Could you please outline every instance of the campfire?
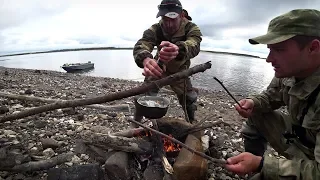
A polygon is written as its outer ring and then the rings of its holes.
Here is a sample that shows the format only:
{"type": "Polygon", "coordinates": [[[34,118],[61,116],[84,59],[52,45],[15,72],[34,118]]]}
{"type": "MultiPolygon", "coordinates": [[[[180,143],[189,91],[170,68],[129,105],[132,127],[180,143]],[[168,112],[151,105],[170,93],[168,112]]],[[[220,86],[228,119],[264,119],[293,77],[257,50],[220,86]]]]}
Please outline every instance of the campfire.
{"type": "MultiPolygon", "coordinates": [[[[131,179],[160,180],[164,179],[167,180],[198,180],[206,179],[208,164],[207,160],[219,163],[224,163],[205,154],[201,138],[203,134],[202,130],[208,127],[201,126],[202,122],[196,125],[192,125],[185,120],[180,118],[164,117],[165,113],[160,117],[147,111],[149,118],[144,118],[144,121],[139,122],[130,117],[127,120],[143,127],[130,129],[110,135],[103,135],[90,132],[84,134],[81,139],[88,140],[86,145],[93,145],[108,150],[109,155],[105,162],[105,170],[110,179],[122,179],[127,180],[131,179]]],[[[153,109],[154,113],[160,109],[153,109]]],[[[140,105],[140,110],[145,108],[140,105]]],[[[209,127],[213,127],[212,123],[209,127]]]]}
{"type": "MultiPolygon", "coordinates": [[[[168,153],[166,154],[172,153],[176,153],[180,151],[182,147],[178,144],[173,142],[169,139],[165,137],[162,137],[161,140],[163,144],[163,148],[164,152],[168,153]]],[[[137,136],[142,138],[146,136],[148,137],[149,135],[149,137],[153,135],[152,132],[148,131],[143,131],[138,135],[137,136]]],[[[174,138],[171,133],[167,136],[174,138]]]]}
{"type": "MultiPolygon", "coordinates": [[[[208,160],[196,154],[191,152],[179,144],[174,142],[166,137],[160,136],[155,133],[143,128],[134,128],[112,134],[105,134],[103,135],[86,131],[81,133],[84,140],[89,139],[83,143],[91,148],[93,144],[96,152],[98,148],[109,151],[105,163],[105,170],[110,179],[162,179],[168,179],[177,180],[182,179],[186,180],[191,179],[206,179],[208,164],[208,160]]],[[[201,141],[202,132],[200,131],[192,133],[184,133],[194,126],[182,119],[167,117],[156,120],[156,125],[152,124],[155,120],[146,120],[148,121],[142,124],[149,124],[149,128],[156,129],[161,132],[182,142],[186,145],[194,150],[201,152],[205,152],[201,141]],[[150,126],[150,121],[152,122],[150,126]]]]}

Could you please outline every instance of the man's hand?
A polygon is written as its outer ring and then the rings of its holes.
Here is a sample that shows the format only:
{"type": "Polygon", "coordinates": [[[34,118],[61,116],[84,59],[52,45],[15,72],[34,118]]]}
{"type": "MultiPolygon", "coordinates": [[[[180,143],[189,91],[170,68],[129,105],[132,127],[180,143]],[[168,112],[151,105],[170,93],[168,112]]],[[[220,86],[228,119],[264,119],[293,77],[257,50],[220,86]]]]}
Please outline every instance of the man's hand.
{"type": "Polygon", "coordinates": [[[239,101],[239,103],[241,106],[241,107],[237,104],[235,104],[235,108],[242,117],[247,118],[251,116],[252,114],[252,113],[254,106],[254,101],[251,99],[243,99],[239,101]]]}
{"type": "Polygon", "coordinates": [[[250,153],[246,152],[245,152],[235,156],[228,159],[227,158],[227,163],[225,166],[227,170],[237,174],[239,175],[243,175],[255,172],[257,172],[262,158],[261,156],[256,156],[250,153]]]}
{"type": "Polygon", "coordinates": [[[162,62],[166,63],[176,58],[176,57],[179,53],[179,47],[176,45],[168,41],[162,41],[160,45],[159,45],[161,49],[159,53],[159,57],[162,62]]]}
{"type": "Polygon", "coordinates": [[[161,78],[163,71],[158,65],[156,61],[156,60],[150,58],[146,58],[146,60],[145,58],[143,62],[144,70],[143,75],[147,77],[150,76],[156,78],[156,79],[161,78]]]}

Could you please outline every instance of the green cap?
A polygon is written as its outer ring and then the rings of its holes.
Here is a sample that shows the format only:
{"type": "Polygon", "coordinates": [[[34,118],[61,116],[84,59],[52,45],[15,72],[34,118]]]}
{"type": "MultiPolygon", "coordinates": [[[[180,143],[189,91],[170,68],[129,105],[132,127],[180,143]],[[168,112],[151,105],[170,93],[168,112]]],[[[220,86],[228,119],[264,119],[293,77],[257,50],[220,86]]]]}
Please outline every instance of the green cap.
{"type": "Polygon", "coordinates": [[[320,11],[313,9],[296,9],[291,11],[277,17],[271,20],[269,24],[267,34],[253,38],[249,39],[250,44],[273,44],[282,42],[291,38],[297,35],[301,35],[312,36],[320,37],[320,11]]]}

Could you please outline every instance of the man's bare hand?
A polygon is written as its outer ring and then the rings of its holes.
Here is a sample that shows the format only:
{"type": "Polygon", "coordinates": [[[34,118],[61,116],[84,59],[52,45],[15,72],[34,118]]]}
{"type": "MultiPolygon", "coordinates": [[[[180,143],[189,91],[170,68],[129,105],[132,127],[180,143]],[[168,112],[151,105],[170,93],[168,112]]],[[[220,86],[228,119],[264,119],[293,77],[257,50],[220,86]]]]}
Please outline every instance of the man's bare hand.
{"type": "Polygon", "coordinates": [[[160,45],[161,51],[160,49],[159,56],[160,60],[164,62],[165,63],[166,63],[176,58],[179,53],[179,47],[176,45],[168,41],[162,41],[160,45]]]}
{"type": "Polygon", "coordinates": [[[162,77],[163,70],[159,67],[156,61],[156,60],[149,58],[145,58],[143,62],[144,70],[142,74],[147,77],[153,77],[157,79],[162,77]]]}
{"type": "Polygon", "coordinates": [[[262,158],[261,156],[257,156],[247,152],[245,152],[235,156],[228,159],[227,158],[227,163],[225,166],[227,170],[235,173],[239,175],[243,175],[251,173],[257,172],[262,158]]]}
{"type": "Polygon", "coordinates": [[[241,106],[241,107],[237,104],[235,104],[235,108],[242,117],[247,118],[251,116],[252,114],[253,109],[254,107],[254,103],[252,99],[243,99],[239,101],[239,103],[241,106]]]}

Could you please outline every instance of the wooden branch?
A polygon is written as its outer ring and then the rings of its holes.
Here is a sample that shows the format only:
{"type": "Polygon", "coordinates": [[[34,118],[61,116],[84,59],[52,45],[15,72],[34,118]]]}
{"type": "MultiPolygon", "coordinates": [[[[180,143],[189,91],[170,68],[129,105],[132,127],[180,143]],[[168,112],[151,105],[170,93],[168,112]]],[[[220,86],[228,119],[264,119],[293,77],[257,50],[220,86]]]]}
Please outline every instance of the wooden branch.
{"type": "Polygon", "coordinates": [[[225,160],[213,158],[201,152],[195,150],[189,147],[183,143],[167,135],[155,130],[140,123],[134,120],[132,119],[134,118],[127,118],[127,120],[140,126],[144,128],[157,134],[167,138],[172,141],[180,145],[191,152],[196,154],[206,159],[211,161],[212,162],[217,164],[218,165],[222,165],[226,164],[226,162],[225,160]]]}
{"type": "MultiPolygon", "coordinates": [[[[3,92],[0,92],[0,97],[3,97],[11,99],[15,99],[19,100],[36,102],[51,103],[57,102],[61,101],[62,102],[67,100],[55,99],[53,99],[38,97],[23,95],[11,94],[3,92]]],[[[85,107],[89,108],[105,110],[110,111],[115,111],[128,112],[130,115],[130,108],[128,104],[110,105],[104,105],[94,104],[92,105],[86,105],[85,107]]]]}
{"type": "Polygon", "coordinates": [[[12,114],[5,116],[0,119],[0,123],[1,123],[18,119],[37,114],[48,111],[50,111],[61,108],[74,107],[87,105],[94,104],[99,104],[112,101],[121,99],[137,95],[148,92],[150,89],[159,88],[164,87],[162,86],[168,85],[181,79],[187,78],[187,77],[200,72],[203,72],[211,67],[210,61],[203,64],[197,65],[191,68],[166,77],[162,79],[152,82],[153,83],[144,84],[138,87],[132,88],[132,89],[114,93],[102,96],[98,96],[93,98],[74,100],[69,100],[61,102],[57,102],[39,107],[29,109],[18,113],[12,114]]]}
{"type": "Polygon", "coordinates": [[[130,138],[135,137],[139,135],[145,131],[147,131],[143,128],[134,128],[132,129],[128,129],[123,131],[115,132],[110,135],[114,136],[118,136],[130,138]]]}
{"type": "Polygon", "coordinates": [[[72,158],[74,154],[72,153],[62,153],[64,154],[57,155],[57,156],[50,159],[38,161],[33,161],[26,163],[18,165],[16,165],[12,168],[0,169],[0,171],[5,171],[24,172],[28,172],[45,170],[49,169],[65,162],[71,161],[72,158]]]}
{"type": "Polygon", "coordinates": [[[93,145],[101,148],[106,150],[111,149],[128,152],[132,152],[140,154],[147,154],[152,152],[153,148],[151,143],[147,141],[142,138],[129,138],[117,136],[112,136],[107,134],[97,133],[92,133],[92,132],[88,130],[81,133],[80,134],[82,138],[84,143],[87,145],[93,145]]]}
{"type": "Polygon", "coordinates": [[[223,121],[221,120],[217,120],[219,121],[212,122],[208,124],[201,126],[190,128],[186,133],[188,134],[197,132],[205,129],[210,128],[219,124],[223,123],[223,121]]]}
{"type": "Polygon", "coordinates": [[[204,118],[200,121],[195,124],[192,128],[198,127],[198,126],[202,125],[205,121],[210,119],[214,116],[210,116],[210,117],[209,119],[207,115],[205,118],[204,118]]]}

